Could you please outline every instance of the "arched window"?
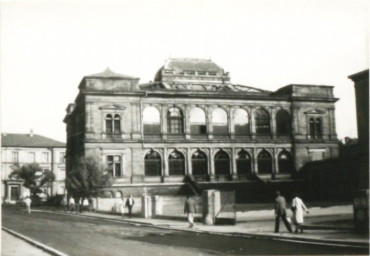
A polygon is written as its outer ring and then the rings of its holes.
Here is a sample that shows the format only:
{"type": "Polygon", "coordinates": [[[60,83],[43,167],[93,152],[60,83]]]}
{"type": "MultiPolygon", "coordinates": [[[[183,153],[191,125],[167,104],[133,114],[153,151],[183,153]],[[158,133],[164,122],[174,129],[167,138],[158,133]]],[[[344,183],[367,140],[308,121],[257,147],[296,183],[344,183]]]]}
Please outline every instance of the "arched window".
{"type": "Polygon", "coordinates": [[[247,111],[239,108],[240,109],[236,109],[234,115],[234,122],[235,134],[240,135],[248,135],[250,132],[249,119],[247,111]]]}
{"type": "Polygon", "coordinates": [[[157,108],[150,106],[149,106],[145,108],[143,112],[143,124],[144,134],[149,135],[154,135],[159,134],[161,133],[160,122],[160,114],[157,108]]]}
{"type": "Polygon", "coordinates": [[[215,174],[218,175],[230,175],[230,161],[229,156],[226,152],[221,150],[216,154],[214,158],[215,166],[215,174]]]}
{"type": "Polygon", "coordinates": [[[114,115],[114,119],[111,114],[107,114],[105,118],[106,129],[106,133],[109,134],[120,134],[121,132],[121,119],[120,115],[116,114],[114,115]]]}
{"type": "Polygon", "coordinates": [[[183,154],[177,151],[173,151],[169,156],[169,175],[185,175],[185,163],[183,154]]]}
{"type": "Polygon", "coordinates": [[[114,116],[113,131],[115,134],[120,134],[121,132],[121,119],[120,115],[117,114],[114,116]]]}
{"type": "Polygon", "coordinates": [[[258,172],[260,174],[271,174],[272,172],[272,160],[271,155],[266,151],[264,150],[259,153],[257,158],[258,172]]]}
{"type": "Polygon", "coordinates": [[[321,118],[310,118],[309,121],[309,133],[311,138],[314,139],[318,138],[322,138],[322,129],[321,118]]]}
{"type": "Polygon", "coordinates": [[[290,116],[288,112],[284,110],[279,110],[276,115],[276,119],[277,135],[286,136],[290,135],[291,129],[291,125],[290,116]]]}
{"type": "Polygon", "coordinates": [[[183,115],[181,110],[177,108],[170,108],[167,113],[167,132],[170,134],[181,134],[184,132],[183,123],[183,115]]]}
{"type": "Polygon", "coordinates": [[[221,108],[218,108],[213,110],[212,115],[213,130],[213,134],[218,135],[227,135],[228,133],[228,121],[227,114],[225,110],[221,108]]]}
{"type": "Polygon", "coordinates": [[[255,113],[256,135],[269,135],[270,133],[270,119],[269,115],[267,111],[262,109],[258,109],[255,113]]]}
{"type": "Polygon", "coordinates": [[[112,134],[113,132],[112,115],[108,114],[107,114],[105,118],[106,126],[106,133],[108,134],[112,134]]]}
{"type": "Polygon", "coordinates": [[[206,126],[206,116],[204,112],[201,108],[195,107],[197,108],[193,108],[190,112],[190,119],[189,119],[191,130],[191,134],[205,134],[207,133],[206,126]]]}
{"type": "Polygon", "coordinates": [[[192,156],[192,171],[193,175],[203,175],[203,176],[207,175],[208,171],[207,157],[206,154],[199,150],[195,152],[194,153],[192,156]]]}
{"type": "Polygon", "coordinates": [[[293,164],[291,155],[287,151],[283,151],[279,154],[278,159],[278,163],[279,173],[292,173],[293,169],[293,164]]]}
{"type": "Polygon", "coordinates": [[[249,176],[252,174],[251,169],[251,159],[248,153],[244,150],[243,150],[238,153],[238,157],[236,161],[237,167],[237,174],[240,175],[244,175],[249,176]]]}
{"type": "Polygon", "coordinates": [[[160,176],[161,174],[161,159],[160,154],[152,150],[145,155],[145,175],[148,176],[160,176]]]}

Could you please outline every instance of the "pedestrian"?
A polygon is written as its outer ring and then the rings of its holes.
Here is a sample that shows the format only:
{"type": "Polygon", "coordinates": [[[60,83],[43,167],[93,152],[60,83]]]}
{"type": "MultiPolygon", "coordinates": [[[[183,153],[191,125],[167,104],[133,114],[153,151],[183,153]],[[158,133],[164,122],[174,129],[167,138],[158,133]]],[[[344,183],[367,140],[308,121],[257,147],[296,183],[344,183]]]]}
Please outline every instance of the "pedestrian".
{"type": "Polygon", "coordinates": [[[291,209],[293,213],[293,222],[295,226],[295,233],[298,233],[298,229],[300,229],[301,233],[303,233],[303,228],[304,218],[303,213],[305,210],[308,215],[309,211],[302,200],[297,196],[299,195],[295,195],[292,201],[291,208],[291,209]]]}
{"type": "Polygon", "coordinates": [[[288,223],[286,212],[286,201],[284,197],[280,195],[280,193],[281,192],[277,191],[275,193],[276,196],[275,201],[275,233],[279,233],[280,218],[282,219],[287,229],[290,233],[292,233],[292,229],[289,222],[288,223]]]}
{"type": "Polygon", "coordinates": [[[124,216],[125,202],[125,200],[122,196],[120,204],[120,211],[123,218],[124,216]]]}
{"type": "Polygon", "coordinates": [[[27,209],[29,215],[31,212],[31,205],[32,201],[30,197],[28,196],[27,196],[24,201],[25,201],[25,202],[27,209]]]}
{"type": "Polygon", "coordinates": [[[134,203],[135,203],[133,198],[132,195],[129,195],[129,197],[126,201],[126,205],[128,208],[128,213],[130,219],[132,215],[132,210],[134,203]]]}
{"type": "Polygon", "coordinates": [[[75,209],[75,201],[73,197],[71,196],[69,200],[69,209],[72,213],[75,209]]]}
{"type": "Polygon", "coordinates": [[[196,212],[196,208],[195,201],[188,195],[186,198],[184,208],[184,213],[187,214],[187,218],[189,223],[189,228],[193,228],[194,224],[194,215],[196,212]]]}

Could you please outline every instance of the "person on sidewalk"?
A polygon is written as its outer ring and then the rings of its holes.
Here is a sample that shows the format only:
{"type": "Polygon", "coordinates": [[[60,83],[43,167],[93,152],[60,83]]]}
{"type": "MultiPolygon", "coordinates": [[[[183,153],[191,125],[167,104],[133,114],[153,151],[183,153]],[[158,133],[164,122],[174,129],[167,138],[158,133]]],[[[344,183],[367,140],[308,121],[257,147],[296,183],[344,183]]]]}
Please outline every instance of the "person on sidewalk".
{"type": "Polygon", "coordinates": [[[126,205],[128,208],[128,213],[130,219],[132,216],[132,209],[134,205],[134,203],[135,203],[133,198],[132,195],[129,195],[129,197],[126,201],[126,205]]]}
{"type": "Polygon", "coordinates": [[[280,193],[281,192],[277,191],[275,193],[276,196],[275,201],[275,228],[274,232],[277,233],[279,233],[280,220],[280,217],[283,221],[287,229],[290,233],[292,233],[292,229],[289,222],[288,223],[286,212],[286,201],[284,197],[280,195],[280,193]]]}
{"type": "Polygon", "coordinates": [[[30,197],[28,195],[25,199],[25,202],[27,209],[29,215],[31,212],[31,205],[32,201],[30,197]]]}
{"type": "Polygon", "coordinates": [[[293,222],[295,226],[295,233],[298,233],[298,229],[300,229],[301,233],[303,233],[303,228],[302,226],[304,222],[303,211],[306,211],[307,215],[309,213],[308,209],[300,198],[296,195],[295,195],[292,201],[291,208],[291,209],[293,213],[293,222]]]}
{"type": "Polygon", "coordinates": [[[196,212],[196,208],[195,201],[188,195],[185,201],[184,209],[184,213],[187,214],[187,218],[189,223],[189,228],[193,228],[194,224],[194,215],[196,212]]]}

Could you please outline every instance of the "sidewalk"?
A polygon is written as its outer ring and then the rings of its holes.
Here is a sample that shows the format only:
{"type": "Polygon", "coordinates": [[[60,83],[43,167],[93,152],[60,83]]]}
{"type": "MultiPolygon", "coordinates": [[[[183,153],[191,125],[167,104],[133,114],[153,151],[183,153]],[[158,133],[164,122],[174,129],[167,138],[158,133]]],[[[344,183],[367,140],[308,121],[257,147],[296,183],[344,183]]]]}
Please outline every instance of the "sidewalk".
{"type": "Polygon", "coordinates": [[[283,224],[280,225],[280,233],[273,233],[274,229],[274,220],[270,213],[271,212],[261,211],[257,219],[248,218],[244,218],[242,222],[237,222],[236,225],[205,225],[201,223],[197,223],[193,229],[188,228],[188,224],[185,218],[179,220],[158,218],[154,219],[148,219],[136,217],[130,219],[126,217],[104,213],[87,212],[83,213],[67,213],[59,212],[62,214],[71,214],[111,220],[139,225],[152,226],[160,228],[193,232],[202,232],[223,235],[246,237],[250,237],[298,242],[322,244],[349,247],[347,246],[369,248],[369,236],[366,234],[356,234],[352,229],[351,223],[352,213],[349,213],[348,206],[335,207],[336,212],[331,209],[324,208],[321,210],[316,208],[314,216],[309,216],[305,218],[306,228],[303,233],[289,233],[283,224]],[[321,228],[326,226],[326,229],[321,228]]]}
{"type": "Polygon", "coordinates": [[[33,246],[25,241],[10,234],[9,233],[2,230],[1,234],[2,246],[1,251],[2,251],[1,255],[6,256],[25,256],[23,255],[32,256],[49,256],[51,255],[38,248],[33,246]]]}

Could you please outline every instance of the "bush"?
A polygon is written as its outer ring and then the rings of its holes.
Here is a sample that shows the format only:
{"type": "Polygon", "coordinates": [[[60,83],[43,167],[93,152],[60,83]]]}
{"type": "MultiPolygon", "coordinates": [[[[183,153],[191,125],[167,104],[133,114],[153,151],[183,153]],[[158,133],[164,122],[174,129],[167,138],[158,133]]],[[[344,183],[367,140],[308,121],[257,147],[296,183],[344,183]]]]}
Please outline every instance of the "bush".
{"type": "Polygon", "coordinates": [[[47,201],[46,201],[44,205],[48,206],[52,206],[59,207],[61,205],[61,201],[63,200],[64,195],[57,195],[49,197],[47,201]]]}

